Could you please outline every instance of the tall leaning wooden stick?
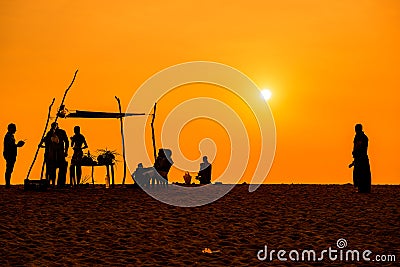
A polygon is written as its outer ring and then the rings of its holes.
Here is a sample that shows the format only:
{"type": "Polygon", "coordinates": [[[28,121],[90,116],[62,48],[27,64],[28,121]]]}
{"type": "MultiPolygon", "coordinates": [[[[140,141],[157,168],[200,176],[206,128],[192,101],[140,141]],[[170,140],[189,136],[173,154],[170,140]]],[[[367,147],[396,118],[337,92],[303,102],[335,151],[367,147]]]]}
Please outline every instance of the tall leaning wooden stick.
{"type": "Polygon", "coordinates": [[[119,112],[121,116],[119,118],[120,122],[120,126],[122,142],[123,162],[124,160],[124,171],[122,183],[123,185],[125,184],[126,174],[126,168],[127,170],[126,161],[125,144],[124,134],[123,123],[123,117],[121,105],[120,100],[116,95],[115,98],[117,101],[118,102],[119,112]]]}
{"type": "MultiPolygon", "coordinates": [[[[53,100],[49,108],[48,118],[47,119],[45,129],[39,144],[32,163],[29,169],[26,179],[28,179],[32,169],[35,162],[40,148],[43,140],[45,136],[48,125],[49,122],[51,109],[54,103],[55,99],[54,97],[53,100]]],[[[67,94],[69,90],[73,84],[75,80],[78,70],[76,70],[74,74],[74,76],[70,84],[66,90],[62,99],[59,110],[58,109],[56,116],[55,121],[56,123],[59,116],[59,112],[63,105],[67,94]]],[[[42,178],[43,171],[42,171],[41,178],[42,178]]],[[[44,164],[42,167],[42,170],[43,170],[44,164]]]]}
{"type": "Polygon", "coordinates": [[[59,110],[57,112],[56,117],[54,122],[58,122],[57,121],[59,117],[59,111],[61,111],[62,107],[63,109],[65,98],[66,100],[66,96],[68,92],[72,86],[75,80],[76,76],[78,72],[78,69],[77,69],[74,74],[73,78],[70,84],[64,93],[62,100],[60,104],[59,110]]]}
{"type": "Polygon", "coordinates": [[[29,169],[26,179],[29,179],[29,176],[33,167],[35,162],[43,140],[45,136],[49,122],[50,118],[51,112],[52,107],[55,101],[55,99],[54,97],[48,109],[48,114],[44,130],[42,136],[42,137],[38,146],[35,154],[34,157],[33,161],[29,169]]]}
{"type": "Polygon", "coordinates": [[[155,162],[157,157],[156,148],[155,135],[154,126],[154,122],[156,114],[156,107],[157,103],[155,103],[154,106],[152,117],[151,125],[152,133],[153,152],[154,154],[154,162],[155,162]]]}

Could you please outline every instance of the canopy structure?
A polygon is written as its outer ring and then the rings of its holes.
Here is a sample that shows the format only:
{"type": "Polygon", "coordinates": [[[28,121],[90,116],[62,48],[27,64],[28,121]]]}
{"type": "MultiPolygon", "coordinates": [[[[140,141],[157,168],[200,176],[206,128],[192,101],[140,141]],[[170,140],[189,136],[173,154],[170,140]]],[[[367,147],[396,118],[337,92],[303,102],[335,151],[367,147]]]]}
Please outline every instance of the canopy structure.
{"type": "MultiPolygon", "coordinates": [[[[99,118],[114,118],[120,120],[120,128],[122,140],[122,144],[124,163],[124,175],[122,183],[125,184],[126,172],[125,145],[123,123],[123,117],[138,116],[150,115],[153,117],[151,122],[153,143],[154,156],[156,157],[156,151],[154,133],[154,123],[156,108],[156,102],[154,106],[154,110],[152,114],[140,113],[123,113],[121,107],[120,99],[116,95],[115,98],[118,104],[119,112],[105,112],[89,111],[77,110],[71,113],[66,109],[64,104],[66,96],[74,82],[77,74],[79,70],[76,70],[72,80],[68,87],[65,91],[59,108],[56,115],[54,122],[57,122],[58,118],[88,118],[92,119],[99,118]]],[[[32,162],[28,171],[27,175],[26,180],[29,180],[29,176],[37,158],[38,153],[46,133],[48,125],[50,120],[50,116],[51,110],[55,100],[54,97],[51,104],[49,107],[48,114],[44,130],[40,141],[32,162]]],[[[40,179],[43,179],[43,174],[45,163],[43,160],[42,170],[40,179]]],[[[115,181],[112,181],[113,186],[115,181]]]]}
{"type": "MultiPolygon", "coordinates": [[[[144,113],[122,113],[121,108],[120,101],[118,97],[115,97],[118,103],[120,112],[107,112],[87,111],[77,110],[73,113],[69,113],[65,108],[65,106],[61,107],[60,111],[59,112],[59,116],[67,118],[87,118],[91,119],[102,118],[113,118],[120,119],[121,127],[122,146],[123,150],[124,168],[124,174],[122,183],[124,184],[125,183],[126,173],[126,169],[125,148],[125,144],[123,126],[122,118],[125,117],[136,116],[140,116],[147,115],[144,113]]],[[[114,181],[112,181],[112,185],[114,185],[114,181]]]]}
{"type": "MultiPolygon", "coordinates": [[[[126,183],[125,182],[126,174],[126,169],[125,146],[123,123],[122,119],[125,117],[138,116],[152,115],[153,117],[152,126],[151,124],[153,130],[153,124],[155,116],[155,106],[153,114],[139,113],[123,113],[121,108],[120,99],[115,96],[115,98],[118,102],[119,112],[101,112],[95,111],[75,110],[75,112],[70,112],[66,109],[64,105],[61,106],[57,115],[58,117],[67,118],[78,118],[101,119],[109,119],[107,118],[115,119],[119,119],[120,121],[123,155],[124,163],[124,174],[122,184],[126,183]]],[[[154,132],[153,134],[153,146],[154,144],[154,132]]],[[[114,185],[114,181],[112,181],[112,185],[114,185]]],[[[155,146],[154,149],[155,152],[155,146]]]]}

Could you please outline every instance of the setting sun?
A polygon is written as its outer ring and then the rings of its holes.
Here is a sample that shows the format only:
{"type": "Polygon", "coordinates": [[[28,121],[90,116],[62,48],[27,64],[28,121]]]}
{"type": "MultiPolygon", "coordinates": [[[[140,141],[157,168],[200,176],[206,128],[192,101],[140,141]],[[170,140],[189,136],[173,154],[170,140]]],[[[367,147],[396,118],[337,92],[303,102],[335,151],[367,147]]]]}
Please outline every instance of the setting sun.
{"type": "Polygon", "coordinates": [[[272,96],[272,92],[268,89],[264,89],[261,91],[262,97],[263,95],[264,100],[268,101],[271,97],[272,96]]]}
{"type": "Polygon", "coordinates": [[[400,255],[400,159],[400,104],[400,0],[332,1],[311,0],[137,1],[0,0],[0,133],[2,137],[0,167],[0,266],[213,266],[314,265],[357,266],[383,262],[383,266],[398,265],[400,255]]]}

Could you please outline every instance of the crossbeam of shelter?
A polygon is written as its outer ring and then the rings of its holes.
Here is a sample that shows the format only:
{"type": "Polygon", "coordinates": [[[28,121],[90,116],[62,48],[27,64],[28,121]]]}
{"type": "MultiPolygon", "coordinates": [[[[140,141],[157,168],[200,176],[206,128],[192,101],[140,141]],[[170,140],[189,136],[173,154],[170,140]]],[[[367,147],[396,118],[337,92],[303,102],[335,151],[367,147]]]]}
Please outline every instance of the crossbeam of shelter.
{"type": "Polygon", "coordinates": [[[134,116],[143,116],[147,114],[143,113],[127,113],[105,112],[85,111],[77,110],[74,112],[70,113],[65,117],[68,118],[118,118],[134,116]]]}

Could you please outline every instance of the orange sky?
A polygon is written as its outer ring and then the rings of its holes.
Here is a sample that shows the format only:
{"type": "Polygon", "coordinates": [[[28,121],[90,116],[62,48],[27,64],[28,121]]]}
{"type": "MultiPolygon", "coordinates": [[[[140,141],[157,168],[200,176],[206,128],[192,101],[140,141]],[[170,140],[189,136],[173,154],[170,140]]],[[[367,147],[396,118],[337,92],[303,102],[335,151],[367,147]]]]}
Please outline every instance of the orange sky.
{"type": "MultiPolygon", "coordinates": [[[[149,3],[134,1],[0,1],[0,100],[0,127],[5,135],[8,122],[17,123],[16,139],[28,139],[26,145],[19,152],[12,183],[22,183],[25,177],[43,130],[48,106],[54,96],[58,106],[75,70],[79,68],[77,79],[67,98],[66,104],[71,109],[117,111],[115,95],[121,98],[123,107],[127,106],[135,90],[150,76],[171,65],[194,60],[214,61],[232,66],[248,76],[261,88],[267,87],[273,91],[273,97],[269,102],[275,119],[277,134],[276,158],[266,183],[345,183],[351,181],[351,171],[346,167],[352,161],[351,154],[354,124],[362,122],[370,141],[370,154],[373,184],[399,184],[400,168],[398,153],[400,148],[399,131],[400,48],[400,2],[396,0],[352,1],[324,1],[314,0],[292,1],[167,1],[163,3],[149,3]]],[[[119,122],[115,120],[82,120],[60,120],[60,124],[71,137],[74,124],[79,124],[88,141],[91,151],[105,147],[120,150],[119,122]]],[[[226,155],[222,153],[214,164],[214,176],[221,172],[227,160],[226,155]]],[[[166,97],[159,102],[159,113],[166,112],[176,103],[166,97]]],[[[193,135],[198,133],[196,125],[188,126],[181,134],[193,135]]],[[[32,173],[32,179],[39,176],[42,153],[32,173]]],[[[184,150],[188,157],[197,156],[197,146],[184,150]]],[[[104,182],[104,170],[96,170],[96,180],[104,182]]],[[[174,171],[173,180],[182,180],[180,173],[174,171]]],[[[121,182],[121,168],[119,164],[116,180],[121,182]]],[[[216,146],[230,150],[223,140],[216,146]]],[[[0,168],[4,172],[5,161],[1,161],[0,168]]],[[[248,175],[242,179],[249,181],[248,175]]]]}

